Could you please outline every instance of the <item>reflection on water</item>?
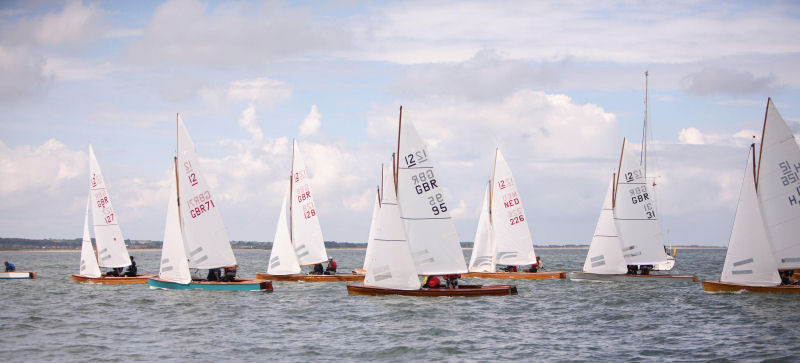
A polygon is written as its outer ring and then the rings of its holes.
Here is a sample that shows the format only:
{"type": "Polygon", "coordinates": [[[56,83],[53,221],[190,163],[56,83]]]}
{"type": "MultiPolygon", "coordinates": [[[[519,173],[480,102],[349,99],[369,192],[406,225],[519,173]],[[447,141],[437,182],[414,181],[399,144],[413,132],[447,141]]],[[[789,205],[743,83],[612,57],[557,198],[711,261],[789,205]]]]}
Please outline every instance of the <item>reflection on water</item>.
{"type": "MultiPolygon", "coordinates": [[[[800,328],[793,317],[800,301],[796,296],[772,294],[715,295],[703,293],[700,284],[665,282],[637,283],[572,282],[567,280],[472,280],[479,283],[501,282],[518,284],[519,296],[466,298],[431,298],[348,296],[344,283],[274,282],[275,293],[149,290],[145,285],[113,286],[76,284],[69,277],[77,270],[79,253],[42,253],[2,252],[2,258],[13,262],[21,269],[35,269],[41,278],[33,280],[0,281],[5,303],[1,312],[0,357],[14,361],[158,360],[252,360],[307,361],[333,357],[347,361],[382,360],[392,361],[447,360],[654,360],[757,359],[772,358],[792,360],[800,359],[800,328]]],[[[702,279],[718,279],[725,250],[679,250],[675,273],[695,273],[702,279]]],[[[572,270],[581,268],[587,250],[538,250],[548,270],[572,270]]],[[[265,271],[269,251],[236,251],[242,277],[265,271]]],[[[361,266],[364,250],[331,250],[342,272],[361,266]]],[[[142,273],[156,272],[160,252],[133,252],[142,273]]]]}

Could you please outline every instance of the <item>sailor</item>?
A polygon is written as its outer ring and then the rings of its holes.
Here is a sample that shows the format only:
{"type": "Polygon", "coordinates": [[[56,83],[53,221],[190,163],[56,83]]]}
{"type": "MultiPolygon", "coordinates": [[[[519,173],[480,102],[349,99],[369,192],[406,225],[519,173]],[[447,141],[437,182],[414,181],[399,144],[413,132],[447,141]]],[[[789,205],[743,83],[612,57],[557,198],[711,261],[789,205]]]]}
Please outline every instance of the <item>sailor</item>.
{"type": "Polygon", "coordinates": [[[640,268],[640,274],[643,275],[649,275],[651,270],[653,269],[653,265],[641,265],[640,268]]]}
{"type": "Polygon", "coordinates": [[[221,276],[221,272],[219,268],[212,268],[211,270],[210,268],[207,276],[207,280],[210,281],[219,281],[221,276]]]}
{"type": "Polygon", "coordinates": [[[637,270],[638,269],[636,265],[627,265],[627,274],[637,275],[637,270]]]}
{"type": "Polygon", "coordinates": [[[445,278],[446,287],[449,288],[457,288],[458,286],[458,280],[461,276],[457,274],[452,274],[450,275],[446,275],[445,278]]]}
{"type": "Polygon", "coordinates": [[[324,274],[324,272],[323,267],[321,263],[318,263],[314,265],[314,267],[313,272],[310,274],[315,274],[319,275],[324,274]]]}
{"type": "Polygon", "coordinates": [[[324,272],[324,274],[329,275],[335,274],[336,273],[337,265],[333,258],[330,258],[329,257],[327,266],[324,272]]]}
{"type": "Polygon", "coordinates": [[[131,263],[128,267],[124,275],[128,277],[136,277],[137,273],[137,268],[136,263],[133,256],[130,256],[131,263]]]}
{"type": "Polygon", "coordinates": [[[536,259],[536,263],[532,264],[530,269],[529,269],[524,272],[532,272],[534,273],[538,271],[538,269],[543,269],[542,264],[539,256],[537,256],[536,259]]]}
{"type": "Polygon", "coordinates": [[[506,272],[517,272],[517,266],[511,265],[509,265],[504,268],[505,273],[506,272]]]}
{"type": "Polygon", "coordinates": [[[436,288],[440,287],[440,280],[437,276],[431,275],[427,276],[424,281],[423,286],[423,287],[430,288],[436,288]]]}
{"type": "Polygon", "coordinates": [[[105,276],[109,276],[118,277],[122,274],[123,268],[121,267],[115,267],[113,268],[105,274],[105,276]]]}
{"type": "Polygon", "coordinates": [[[792,277],[794,273],[794,270],[782,270],[784,271],[780,271],[781,283],[781,285],[794,285],[798,284],[799,281],[793,279],[792,277]]]}
{"type": "Polygon", "coordinates": [[[225,273],[222,281],[228,282],[232,282],[235,281],[236,276],[237,272],[237,265],[232,265],[234,266],[228,266],[224,268],[225,273]]]}
{"type": "Polygon", "coordinates": [[[14,264],[7,261],[4,262],[5,266],[5,271],[8,272],[12,272],[16,270],[16,268],[14,264]]]}

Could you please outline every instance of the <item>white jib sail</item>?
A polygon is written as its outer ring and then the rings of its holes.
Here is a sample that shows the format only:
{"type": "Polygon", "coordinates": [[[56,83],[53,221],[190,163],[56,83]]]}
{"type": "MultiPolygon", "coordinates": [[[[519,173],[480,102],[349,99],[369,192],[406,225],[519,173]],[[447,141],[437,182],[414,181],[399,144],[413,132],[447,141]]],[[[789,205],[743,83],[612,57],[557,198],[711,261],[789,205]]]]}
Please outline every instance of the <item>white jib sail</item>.
{"type": "Polygon", "coordinates": [[[800,150],[794,136],[780,115],[770,99],[768,103],[765,119],[759,166],[757,190],[765,223],[772,248],[779,269],[791,269],[800,268],[800,150]]]}
{"type": "Polygon", "coordinates": [[[102,174],[91,145],[89,145],[90,177],[89,184],[89,188],[92,198],[93,226],[98,252],[98,258],[99,266],[104,267],[122,267],[130,265],[131,263],[118,222],[118,217],[113,209],[109,195],[106,188],[102,174]]]}
{"type": "Polygon", "coordinates": [[[491,223],[489,210],[490,198],[490,184],[487,184],[478,223],[469,264],[469,272],[495,272],[496,268],[495,256],[496,248],[494,234],[491,223]]]}
{"type": "Polygon", "coordinates": [[[402,217],[411,251],[418,273],[425,275],[459,274],[467,271],[466,265],[455,226],[449,214],[446,193],[433,165],[430,155],[424,143],[411,123],[407,122],[401,128],[398,162],[398,198],[402,217]]]}
{"type": "Polygon", "coordinates": [[[81,252],[80,268],[79,275],[96,278],[101,276],[101,274],[90,236],[88,216],[89,212],[89,207],[91,203],[91,194],[87,201],[87,202],[81,252]]]}
{"type": "Polygon", "coordinates": [[[228,237],[227,232],[219,213],[211,191],[204,176],[199,167],[199,161],[192,141],[181,118],[178,116],[178,172],[180,201],[181,205],[180,212],[183,225],[183,235],[190,267],[202,269],[207,269],[235,265],[236,261],[228,237]]]}
{"type": "Polygon", "coordinates": [[[384,186],[389,185],[390,187],[383,190],[381,205],[375,225],[374,235],[368,242],[372,249],[369,261],[366,262],[367,267],[364,284],[387,288],[407,290],[415,290],[420,288],[420,283],[407,240],[394,188],[393,178],[390,173],[389,178],[390,183],[386,183],[388,177],[384,177],[384,186]]]}
{"type": "MultiPolygon", "coordinates": [[[[166,216],[159,273],[159,277],[166,280],[182,284],[189,284],[191,280],[188,261],[186,255],[181,227],[181,221],[179,212],[177,182],[173,177],[168,198],[167,212],[166,216]]],[[[177,175],[175,167],[173,165],[173,175],[177,175]]]]}
{"type": "Polygon", "coordinates": [[[664,251],[661,231],[651,193],[646,181],[637,157],[627,148],[627,141],[624,139],[620,165],[614,209],[615,222],[623,248],[623,253],[627,264],[644,265],[653,265],[666,262],[666,255],[664,251]]]}
{"type": "Polygon", "coordinates": [[[310,265],[327,261],[328,257],[326,251],[317,212],[313,198],[306,166],[300,153],[296,141],[294,141],[293,148],[292,182],[291,201],[291,239],[301,265],[310,265]]]}
{"type": "Polygon", "coordinates": [[[496,256],[496,263],[506,265],[521,265],[537,263],[527,220],[517,186],[510,169],[498,147],[496,152],[491,209],[491,221],[495,237],[497,251],[496,256]]]}
{"type": "Polygon", "coordinates": [[[605,274],[623,274],[627,272],[626,263],[621,249],[622,247],[614,220],[612,205],[612,197],[614,185],[614,181],[612,180],[604,200],[587,256],[583,267],[583,271],[588,273],[605,274]]]}
{"type": "Polygon", "coordinates": [[[380,208],[380,204],[379,195],[380,191],[377,192],[374,200],[373,209],[367,242],[367,246],[364,260],[363,269],[367,271],[373,250],[372,245],[369,243],[374,237],[375,230],[377,222],[378,215],[380,208]]]}
{"type": "Polygon", "coordinates": [[[735,217],[720,281],[730,282],[753,286],[775,286],[781,283],[774,257],[771,251],[755,188],[752,155],[754,147],[751,147],[743,179],[735,217]]]}
{"type": "Polygon", "coordinates": [[[289,227],[286,210],[289,197],[288,189],[287,188],[282,204],[272,245],[267,272],[274,275],[280,275],[299,274],[301,270],[300,265],[289,235],[289,227]]]}

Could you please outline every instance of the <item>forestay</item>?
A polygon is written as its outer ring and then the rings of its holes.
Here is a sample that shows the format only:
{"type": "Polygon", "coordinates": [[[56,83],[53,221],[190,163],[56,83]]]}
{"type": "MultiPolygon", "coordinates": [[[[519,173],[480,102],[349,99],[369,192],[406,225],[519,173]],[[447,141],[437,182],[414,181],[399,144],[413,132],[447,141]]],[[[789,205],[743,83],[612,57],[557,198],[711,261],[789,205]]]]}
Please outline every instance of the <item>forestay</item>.
{"type": "Polygon", "coordinates": [[[521,265],[537,263],[527,220],[517,186],[510,169],[498,147],[496,153],[491,204],[491,221],[495,237],[497,251],[496,258],[496,264],[513,265],[521,265]]]}
{"type": "Polygon", "coordinates": [[[764,124],[758,175],[757,190],[767,231],[773,252],[779,269],[800,268],[800,150],[794,136],[769,98],[764,124]]]}
{"type": "Polygon", "coordinates": [[[627,264],[644,265],[653,265],[666,262],[666,256],[663,246],[661,232],[655,208],[650,191],[639,163],[634,155],[627,147],[627,141],[623,140],[623,145],[616,191],[613,203],[615,221],[622,245],[622,251],[627,264]]]}
{"type": "Polygon", "coordinates": [[[407,290],[415,290],[420,288],[420,284],[406,237],[394,188],[393,178],[391,174],[387,175],[384,167],[384,187],[390,185],[382,190],[381,206],[375,223],[373,236],[368,242],[372,250],[369,260],[364,263],[367,267],[363,284],[387,288],[407,290]]]}
{"type": "Polygon", "coordinates": [[[81,253],[80,269],[79,274],[83,276],[97,278],[101,276],[101,274],[90,236],[88,216],[89,212],[89,207],[91,203],[91,194],[87,200],[85,219],[83,234],[81,253]]]}
{"type": "Polygon", "coordinates": [[[491,182],[488,182],[486,188],[481,209],[477,228],[474,240],[472,252],[469,264],[469,272],[495,272],[496,268],[495,257],[496,248],[494,234],[490,220],[489,206],[491,202],[490,195],[491,182]]]}
{"type": "Polygon", "coordinates": [[[181,205],[180,213],[183,224],[183,236],[190,267],[202,269],[216,268],[235,265],[236,261],[228,237],[226,229],[220,216],[210,188],[201,170],[195,148],[181,118],[178,117],[178,187],[181,205]]]}
{"type": "Polygon", "coordinates": [[[284,196],[272,245],[267,273],[274,275],[283,275],[296,274],[300,273],[301,268],[289,235],[289,228],[286,211],[289,195],[288,189],[284,196]]]}
{"type": "Polygon", "coordinates": [[[755,189],[753,163],[753,147],[751,147],[742,183],[732,231],[720,281],[753,286],[776,286],[781,282],[770,247],[755,189]]]}
{"type": "Polygon", "coordinates": [[[90,175],[89,188],[92,199],[92,204],[93,224],[98,253],[98,258],[99,266],[104,267],[122,267],[130,265],[131,263],[118,222],[118,217],[113,209],[109,195],[106,188],[102,174],[91,145],[89,145],[90,175]]]}
{"type": "Polygon", "coordinates": [[[328,259],[320,225],[310,186],[306,167],[296,141],[294,141],[293,148],[291,206],[291,237],[300,265],[309,265],[323,262],[328,259]]]}
{"type": "Polygon", "coordinates": [[[465,273],[467,270],[455,226],[450,216],[444,188],[435,170],[428,150],[411,123],[407,123],[401,127],[399,142],[398,173],[398,197],[400,209],[413,259],[418,273],[425,275],[437,275],[465,273]]]}
{"type": "MultiPolygon", "coordinates": [[[[181,228],[178,200],[177,180],[173,177],[168,198],[167,210],[163,240],[161,262],[160,260],[159,277],[162,279],[183,284],[187,284],[191,282],[189,267],[185,252],[184,241],[181,228]]],[[[175,165],[173,166],[173,174],[177,177],[175,165]]]]}
{"type": "Polygon", "coordinates": [[[621,249],[622,247],[614,220],[612,205],[612,199],[614,184],[614,180],[612,180],[607,191],[596,226],[595,230],[583,268],[583,272],[601,274],[622,274],[627,272],[625,260],[621,249]]]}

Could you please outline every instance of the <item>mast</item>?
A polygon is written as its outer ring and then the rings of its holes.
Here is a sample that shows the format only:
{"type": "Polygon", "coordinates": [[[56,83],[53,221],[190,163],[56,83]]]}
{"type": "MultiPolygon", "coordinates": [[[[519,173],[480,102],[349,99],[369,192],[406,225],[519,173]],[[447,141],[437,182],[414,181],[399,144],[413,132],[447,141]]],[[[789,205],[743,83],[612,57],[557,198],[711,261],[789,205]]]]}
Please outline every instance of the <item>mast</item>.
{"type": "Polygon", "coordinates": [[[645,76],[646,82],[644,103],[645,107],[644,120],[643,130],[641,159],[640,163],[642,163],[644,167],[644,173],[645,181],[647,177],[646,175],[647,165],[646,167],[647,150],[647,133],[648,111],[648,71],[645,71],[645,76]]]}
{"type": "MultiPolygon", "coordinates": [[[[612,188],[612,208],[613,208],[616,196],[616,187],[612,188]]],[[[612,185],[615,185],[616,183],[617,175],[616,173],[612,173],[612,185]]]]}
{"type": "Polygon", "coordinates": [[[492,207],[493,193],[494,185],[496,181],[495,179],[496,175],[496,168],[497,158],[499,150],[499,147],[497,147],[496,150],[493,167],[493,170],[489,192],[489,218],[490,226],[492,223],[492,216],[493,212],[492,207]]]}
{"type": "Polygon", "coordinates": [[[623,139],[623,144],[619,160],[618,168],[617,169],[620,173],[615,179],[614,189],[612,203],[612,207],[615,207],[616,197],[616,192],[618,187],[619,181],[619,176],[621,176],[621,165],[622,160],[624,153],[624,149],[626,142],[626,138],[623,139]]]}
{"type": "Polygon", "coordinates": [[[757,171],[755,177],[755,185],[757,191],[758,189],[758,184],[760,176],[761,157],[763,153],[763,148],[764,138],[766,127],[767,118],[769,110],[769,106],[771,102],[771,97],[769,97],[768,100],[765,112],[764,122],[762,128],[762,136],[760,145],[758,163],[756,167],[757,171]]]}
{"type": "Polygon", "coordinates": [[[180,212],[180,186],[178,174],[178,165],[179,143],[179,113],[176,113],[176,155],[174,158],[175,171],[176,187],[177,195],[176,195],[178,206],[179,226],[180,224],[181,233],[183,233],[182,226],[182,216],[180,212]]]}
{"type": "Polygon", "coordinates": [[[398,132],[397,151],[396,156],[397,154],[397,160],[393,162],[393,169],[395,189],[395,193],[398,194],[398,183],[399,161],[400,139],[402,124],[402,104],[400,107],[399,115],[398,132]]]}

